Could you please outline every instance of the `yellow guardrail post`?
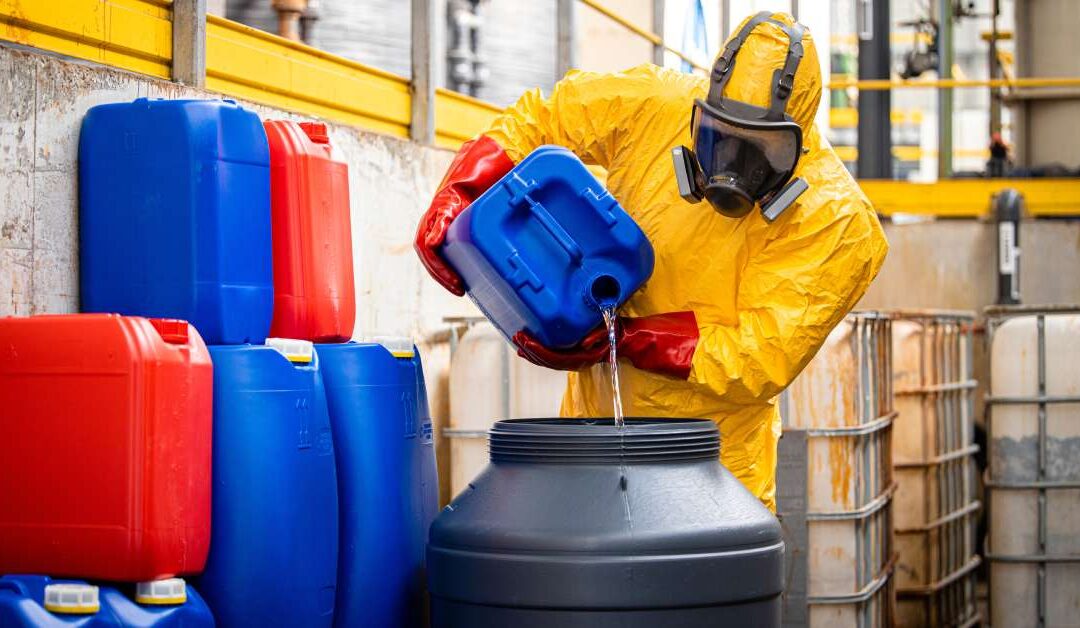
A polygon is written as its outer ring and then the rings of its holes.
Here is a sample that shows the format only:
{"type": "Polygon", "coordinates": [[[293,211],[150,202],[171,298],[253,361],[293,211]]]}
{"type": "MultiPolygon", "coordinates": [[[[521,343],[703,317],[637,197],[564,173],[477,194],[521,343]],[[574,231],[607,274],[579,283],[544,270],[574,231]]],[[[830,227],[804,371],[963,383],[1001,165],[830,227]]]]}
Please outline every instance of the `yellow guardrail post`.
{"type": "Polygon", "coordinates": [[[206,0],[172,0],[172,53],[171,76],[172,80],[198,88],[206,87],[206,0]]]}

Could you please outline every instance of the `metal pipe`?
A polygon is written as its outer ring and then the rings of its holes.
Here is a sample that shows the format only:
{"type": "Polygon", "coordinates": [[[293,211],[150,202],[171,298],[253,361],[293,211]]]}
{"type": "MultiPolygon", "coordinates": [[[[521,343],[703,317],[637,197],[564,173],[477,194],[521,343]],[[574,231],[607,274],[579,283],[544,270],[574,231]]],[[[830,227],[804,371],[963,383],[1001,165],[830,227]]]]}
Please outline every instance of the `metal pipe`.
{"type": "MultiPolygon", "coordinates": [[[[998,23],[1000,12],[1000,0],[992,0],[991,15],[991,32],[989,44],[989,79],[996,79],[1000,77],[1000,62],[998,58],[998,40],[999,36],[998,23]]],[[[1002,102],[1000,88],[990,87],[990,109],[989,132],[991,137],[1002,130],[1001,118],[1002,114],[1002,102]]]]}
{"type": "Polygon", "coordinates": [[[999,245],[997,250],[998,276],[997,305],[1020,304],[1019,266],[1020,262],[1019,233],[1023,202],[1023,197],[1017,190],[1009,188],[997,193],[993,200],[993,214],[998,227],[999,245]]]}
{"type": "MultiPolygon", "coordinates": [[[[891,91],[869,91],[859,93],[858,102],[857,142],[858,150],[856,161],[858,176],[862,178],[891,178],[893,170],[890,115],[891,107],[891,91]]],[[[890,26],[889,0],[860,0],[856,5],[856,17],[858,36],[858,77],[864,80],[888,80],[891,69],[890,44],[888,34],[890,26]]]]}
{"type": "Polygon", "coordinates": [[[486,66],[480,52],[481,28],[483,24],[483,19],[480,13],[481,0],[450,0],[447,6],[447,13],[449,32],[449,44],[447,53],[449,86],[452,90],[476,97],[481,87],[485,84],[487,73],[486,66]]]}
{"type": "Polygon", "coordinates": [[[307,8],[300,18],[300,23],[301,37],[303,42],[309,45],[317,45],[315,33],[316,31],[316,24],[320,17],[320,0],[308,0],[308,4],[307,8]]]}
{"type": "MultiPolygon", "coordinates": [[[[938,94],[938,121],[938,179],[950,178],[952,174],[953,114],[953,94],[950,88],[943,88],[938,94]]],[[[937,0],[938,10],[938,45],[939,57],[938,78],[946,80],[951,79],[954,59],[953,27],[954,17],[954,6],[952,0],[937,0]]]]}
{"type": "Polygon", "coordinates": [[[835,80],[828,83],[825,88],[832,90],[844,90],[853,88],[863,91],[903,89],[914,88],[937,89],[966,88],[1007,88],[1018,89],[1025,88],[1080,87],[1080,78],[1072,77],[1041,77],[1043,78],[953,79],[894,81],[890,80],[835,80]]]}
{"type": "Polygon", "coordinates": [[[278,33],[280,36],[293,41],[301,41],[300,19],[307,7],[307,0],[273,0],[272,6],[278,15],[278,33]]]}

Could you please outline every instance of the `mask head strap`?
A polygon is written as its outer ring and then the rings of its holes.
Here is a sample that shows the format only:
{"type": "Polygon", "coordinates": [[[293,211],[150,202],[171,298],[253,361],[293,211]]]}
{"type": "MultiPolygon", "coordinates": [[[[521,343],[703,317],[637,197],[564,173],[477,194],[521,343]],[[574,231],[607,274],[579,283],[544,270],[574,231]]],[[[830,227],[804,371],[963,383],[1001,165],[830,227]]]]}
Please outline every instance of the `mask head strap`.
{"type": "Polygon", "coordinates": [[[801,24],[797,23],[790,27],[774,20],[769,20],[780,25],[788,36],[790,43],[784,66],[774,73],[773,82],[774,87],[770,108],[772,114],[781,115],[785,112],[787,102],[793,90],[795,75],[804,53],[802,42],[805,29],[801,24]]]}
{"type": "Polygon", "coordinates": [[[755,27],[771,18],[771,13],[767,11],[762,11],[753,16],[734,37],[729,40],[722,54],[717,58],[712,70],[712,84],[707,99],[710,103],[719,102],[723,89],[729,80],[734,67],[737,54],[742,45],[755,27]]]}
{"type": "Polygon", "coordinates": [[[771,115],[783,117],[788,99],[793,91],[795,73],[804,54],[802,40],[806,29],[799,23],[789,26],[771,17],[771,11],[762,11],[753,16],[726,45],[724,51],[717,59],[712,70],[712,81],[707,99],[710,104],[719,104],[723,100],[722,93],[732,74],[738,52],[745,41],[756,27],[763,23],[771,23],[782,29],[789,39],[789,46],[784,65],[781,69],[774,72],[772,93],[769,111],[771,115]]]}

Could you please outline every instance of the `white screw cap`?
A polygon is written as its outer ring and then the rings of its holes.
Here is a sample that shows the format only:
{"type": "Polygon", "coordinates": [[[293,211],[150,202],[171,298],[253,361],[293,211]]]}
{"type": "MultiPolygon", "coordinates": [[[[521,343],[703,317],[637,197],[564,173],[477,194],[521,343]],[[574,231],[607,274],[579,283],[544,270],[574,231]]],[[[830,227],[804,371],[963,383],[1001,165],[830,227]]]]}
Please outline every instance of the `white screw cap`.
{"type": "Polygon", "coordinates": [[[274,349],[283,355],[292,363],[308,363],[312,362],[314,353],[313,343],[308,341],[295,339],[279,338],[266,338],[265,345],[274,349]]]}
{"type": "Polygon", "coordinates": [[[385,348],[396,358],[405,358],[412,359],[415,355],[414,343],[411,338],[396,336],[374,336],[367,340],[367,342],[381,345],[385,348]]]}
{"type": "Polygon", "coordinates": [[[99,591],[97,586],[81,583],[59,583],[45,585],[44,606],[50,612],[60,614],[94,614],[100,610],[99,591]]]}
{"type": "Polygon", "coordinates": [[[154,581],[140,582],[136,584],[136,603],[150,605],[178,605],[183,604],[187,601],[186,588],[186,582],[181,578],[171,578],[154,581]]]}

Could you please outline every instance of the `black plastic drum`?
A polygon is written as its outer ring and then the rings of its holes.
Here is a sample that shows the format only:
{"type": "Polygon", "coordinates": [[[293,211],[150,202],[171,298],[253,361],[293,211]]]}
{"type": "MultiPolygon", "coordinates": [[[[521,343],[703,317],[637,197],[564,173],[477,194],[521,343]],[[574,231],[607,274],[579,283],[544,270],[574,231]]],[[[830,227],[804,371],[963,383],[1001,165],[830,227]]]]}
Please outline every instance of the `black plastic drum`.
{"type": "Polygon", "coordinates": [[[431,528],[427,557],[433,628],[677,628],[731,626],[779,627],[784,566],[781,528],[776,518],[719,463],[719,434],[709,420],[628,419],[626,428],[618,431],[610,420],[534,419],[497,422],[490,434],[491,464],[439,516],[431,528]]]}

